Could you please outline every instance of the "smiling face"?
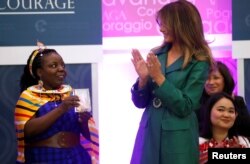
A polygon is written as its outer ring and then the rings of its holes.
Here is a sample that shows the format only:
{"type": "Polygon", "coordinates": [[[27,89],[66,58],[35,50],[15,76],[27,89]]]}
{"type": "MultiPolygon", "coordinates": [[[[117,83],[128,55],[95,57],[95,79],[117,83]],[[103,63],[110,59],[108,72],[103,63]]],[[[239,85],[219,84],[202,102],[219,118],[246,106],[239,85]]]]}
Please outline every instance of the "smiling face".
{"type": "Polygon", "coordinates": [[[237,114],[235,110],[235,108],[231,100],[228,99],[224,97],[215,103],[211,111],[210,117],[213,128],[224,129],[225,129],[229,130],[233,125],[235,121],[237,114]]]}
{"type": "Polygon", "coordinates": [[[210,73],[208,78],[205,83],[205,89],[208,95],[214,94],[220,92],[222,92],[224,88],[224,79],[222,75],[218,70],[215,70],[210,73]]]}
{"type": "Polygon", "coordinates": [[[44,55],[42,58],[42,68],[37,69],[37,73],[40,78],[43,82],[43,87],[48,90],[54,89],[58,89],[63,83],[66,76],[65,64],[61,56],[58,54],[54,52],[47,55],[44,55]]]}

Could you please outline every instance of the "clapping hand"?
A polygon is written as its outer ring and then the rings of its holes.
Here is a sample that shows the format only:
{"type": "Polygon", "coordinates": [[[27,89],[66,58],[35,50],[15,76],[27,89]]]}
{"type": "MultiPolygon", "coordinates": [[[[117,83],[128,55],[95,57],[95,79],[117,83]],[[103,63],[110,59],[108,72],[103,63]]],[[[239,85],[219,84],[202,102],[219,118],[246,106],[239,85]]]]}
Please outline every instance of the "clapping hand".
{"type": "Polygon", "coordinates": [[[152,79],[156,80],[157,78],[158,77],[162,75],[161,67],[161,63],[159,61],[157,57],[153,52],[149,52],[149,54],[147,56],[147,64],[150,77],[152,77],[152,79]]]}
{"type": "Polygon", "coordinates": [[[132,57],[132,62],[139,77],[139,88],[144,86],[145,85],[147,80],[148,80],[148,77],[151,77],[159,86],[164,82],[165,78],[161,70],[161,64],[158,59],[156,55],[152,52],[149,52],[148,56],[147,57],[147,61],[144,60],[141,55],[138,49],[132,49],[132,53],[133,59],[132,57]]]}
{"type": "Polygon", "coordinates": [[[149,75],[149,74],[146,62],[145,61],[142,57],[138,49],[132,49],[132,56],[133,58],[131,60],[137,73],[139,77],[139,78],[143,79],[147,79],[149,75]]]}

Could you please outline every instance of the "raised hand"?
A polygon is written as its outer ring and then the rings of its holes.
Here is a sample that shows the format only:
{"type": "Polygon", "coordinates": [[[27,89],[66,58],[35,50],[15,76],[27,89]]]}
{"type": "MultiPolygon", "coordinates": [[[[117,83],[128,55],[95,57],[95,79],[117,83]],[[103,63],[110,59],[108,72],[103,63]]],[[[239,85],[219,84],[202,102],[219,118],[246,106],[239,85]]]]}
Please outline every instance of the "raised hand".
{"type": "Polygon", "coordinates": [[[137,73],[139,77],[139,86],[137,87],[142,88],[146,85],[146,84],[148,80],[149,76],[148,68],[146,63],[144,59],[142,57],[138,49],[132,49],[132,56],[133,58],[131,60],[137,73]]]}
{"type": "Polygon", "coordinates": [[[234,135],[233,139],[230,140],[230,144],[231,146],[229,147],[234,148],[241,148],[244,146],[239,143],[239,139],[235,136],[234,135]]]}
{"type": "Polygon", "coordinates": [[[142,57],[138,49],[132,49],[132,56],[133,58],[131,60],[138,75],[141,79],[147,79],[149,74],[147,66],[145,61],[142,57]]]}
{"type": "Polygon", "coordinates": [[[156,55],[152,52],[150,52],[147,56],[147,66],[150,77],[160,86],[164,81],[165,79],[165,77],[162,72],[161,68],[161,64],[158,59],[156,55]]]}

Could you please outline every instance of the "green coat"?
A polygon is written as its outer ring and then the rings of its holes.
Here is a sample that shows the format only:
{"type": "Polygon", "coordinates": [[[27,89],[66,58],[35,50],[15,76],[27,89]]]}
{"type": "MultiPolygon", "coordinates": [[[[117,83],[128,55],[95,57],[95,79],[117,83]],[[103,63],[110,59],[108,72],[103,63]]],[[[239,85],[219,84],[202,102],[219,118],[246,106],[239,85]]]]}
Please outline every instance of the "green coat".
{"type": "Polygon", "coordinates": [[[162,66],[162,70],[165,74],[166,79],[163,84],[159,87],[151,80],[150,80],[145,88],[138,90],[138,80],[131,89],[132,99],[136,107],[141,108],[145,108],[140,124],[135,143],[133,153],[131,160],[131,164],[194,164],[198,163],[199,156],[198,139],[198,124],[194,109],[198,109],[199,105],[199,100],[203,90],[204,84],[208,74],[209,68],[208,62],[202,61],[192,60],[185,69],[182,69],[183,58],[180,58],[167,68],[165,67],[166,59],[166,53],[168,50],[167,46],[157,53],[157,54],[162,66]],[[161,102],[161,106],[157,108],[153,106],[153,98],[158,98],[161,102]]]}

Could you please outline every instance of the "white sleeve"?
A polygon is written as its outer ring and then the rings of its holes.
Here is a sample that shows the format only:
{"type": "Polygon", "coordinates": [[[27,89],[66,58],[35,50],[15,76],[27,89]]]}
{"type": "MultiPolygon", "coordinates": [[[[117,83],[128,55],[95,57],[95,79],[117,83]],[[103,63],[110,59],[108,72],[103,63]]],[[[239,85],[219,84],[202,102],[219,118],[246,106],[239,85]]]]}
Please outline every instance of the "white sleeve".
{"type": "Polygon", "coordinates": [[[239,144],[243,145],[247,148],[250,148],[250,144],[248,138],[242,136],[238,136],[239,142],[239,144]]]}
{"type": "Polygon", "coordinates": [[[209,140],[202,137],[199,137],[199,145],[203,144],[205,142],[209,140]]]}

